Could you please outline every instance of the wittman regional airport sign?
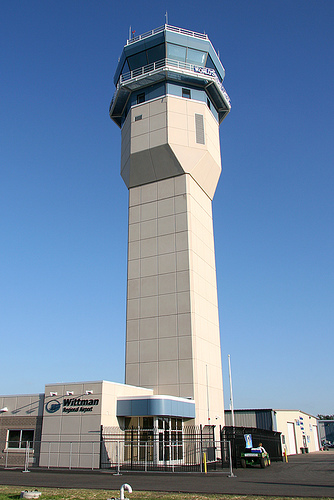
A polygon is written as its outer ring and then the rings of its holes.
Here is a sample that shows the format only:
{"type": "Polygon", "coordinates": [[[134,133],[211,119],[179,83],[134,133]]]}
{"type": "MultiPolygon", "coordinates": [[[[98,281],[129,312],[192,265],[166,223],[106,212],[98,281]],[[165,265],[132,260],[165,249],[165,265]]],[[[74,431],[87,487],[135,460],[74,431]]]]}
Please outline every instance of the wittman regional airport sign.
{"type": "Polygon", "coordinates": [[[60,401],[55,399],[48,402],[45,406],[46,411],[52,414],[58,412],[62,408],[62,413],[74,413],[79,412],[83,413],[92,412],[94,407],[99,405],[99,399],[90,399],[72,398],[68,399],[64,398],[63,400],[63,404],[61,405],[60,401]]]}

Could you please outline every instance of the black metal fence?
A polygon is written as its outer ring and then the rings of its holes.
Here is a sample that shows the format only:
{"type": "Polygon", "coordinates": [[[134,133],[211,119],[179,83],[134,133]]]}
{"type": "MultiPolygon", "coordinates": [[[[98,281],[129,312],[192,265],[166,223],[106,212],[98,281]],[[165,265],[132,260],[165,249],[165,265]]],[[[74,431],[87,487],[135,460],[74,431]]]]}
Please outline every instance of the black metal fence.
{"type": "Polygon", "coordinates": [[[166,431],[160,432],[156,429],[141,429],[133,428],[123,431],[113,428],[103,428],[101,435],[101,444],[100,467],[126,471],[142,471],[203,472],[211,470],[224,471],[228,473],[232,472],[231,465],[230,443],[220,438],[220,432],[215,433],[214,426],[184,427],[180,432],[166,431]]]}
{"type": "Polygon", "coordinates": [[[228,441],[231,443],[232,464],[234,468],[240,466],[240,460],[241,452],[245,451],[246,445],[245,436],[251,434],[253,446],[256,447],[260,442],[269,454],[271,461],[283,461],[281,442],[281,433],[279,432],[255,428],[239,427],[224,427],[221,431],[221,440],[228,441]]]}

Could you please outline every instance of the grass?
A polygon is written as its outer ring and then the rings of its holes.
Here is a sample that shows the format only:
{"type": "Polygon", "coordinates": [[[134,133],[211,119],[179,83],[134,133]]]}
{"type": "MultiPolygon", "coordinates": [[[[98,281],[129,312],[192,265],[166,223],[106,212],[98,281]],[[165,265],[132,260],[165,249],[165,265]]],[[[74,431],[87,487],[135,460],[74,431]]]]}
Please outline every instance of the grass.
{"type": "MultiPolygon", "coordinates": [[[[294,500],[296,497],[260,496],[230,495],[212,495],[173,493],[146,492],[142,491],[135,491],[131,494],[125,492],[125,496],[130,498],[130,500],[294,500]]],[[[41,500],[106,500],[113,497],[119,498],[119,490],[103,490],[71,489],[49,488],[39,488],[38,491],[42,492],[41,500]]],[[[22,487],[18,486],[0,486],[0,500],[19,500],[21,491],[27,490],[31,491],[33,488],[22,487]]],[[[298,497],[298,500],[311,500],[311,497],[306,498],[298,497]]],[[[333,500],[326,496],[321,499],[317,498],[317,500],[333,500]]]]}

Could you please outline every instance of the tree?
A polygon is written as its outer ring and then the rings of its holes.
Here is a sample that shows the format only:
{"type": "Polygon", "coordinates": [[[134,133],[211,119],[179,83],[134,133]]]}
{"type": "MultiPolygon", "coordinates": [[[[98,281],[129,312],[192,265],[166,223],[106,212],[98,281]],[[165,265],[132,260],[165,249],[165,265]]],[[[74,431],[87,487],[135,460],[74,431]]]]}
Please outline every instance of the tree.
{"type": "Polygon", "coordinates": [[[326,415],[318,414],[317,417],[320,420],[334,420],[334,416],[333,414],[331,415],[326,415]]]}

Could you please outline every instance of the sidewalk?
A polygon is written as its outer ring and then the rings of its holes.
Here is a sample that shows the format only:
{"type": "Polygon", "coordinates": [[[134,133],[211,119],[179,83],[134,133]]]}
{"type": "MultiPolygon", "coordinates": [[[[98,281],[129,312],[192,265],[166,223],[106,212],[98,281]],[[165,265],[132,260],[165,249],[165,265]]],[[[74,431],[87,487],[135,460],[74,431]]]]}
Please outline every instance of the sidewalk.
{"type": "Polygon", "coordinates": [[[265,469],[257,468],[237,469],[233,470],[236,477],[231,478],[219,472],[213,472],[206,475],[197,473],[174,473],[125,473],[117,477],[110,471],[84,471],[44,470],[38,469],[25,474],[17,470],[0,470],[0,485],[14,485],[35,488],[41,487],[78,488],[118,490],[123,483],[129,483],[134,490],[204,493],[251,495],[268,495],[298,497],[325,497],[334,498],[334,451],[328,451],[301,455],[291,456],[288,463],[277,462],[265,469]]]}

